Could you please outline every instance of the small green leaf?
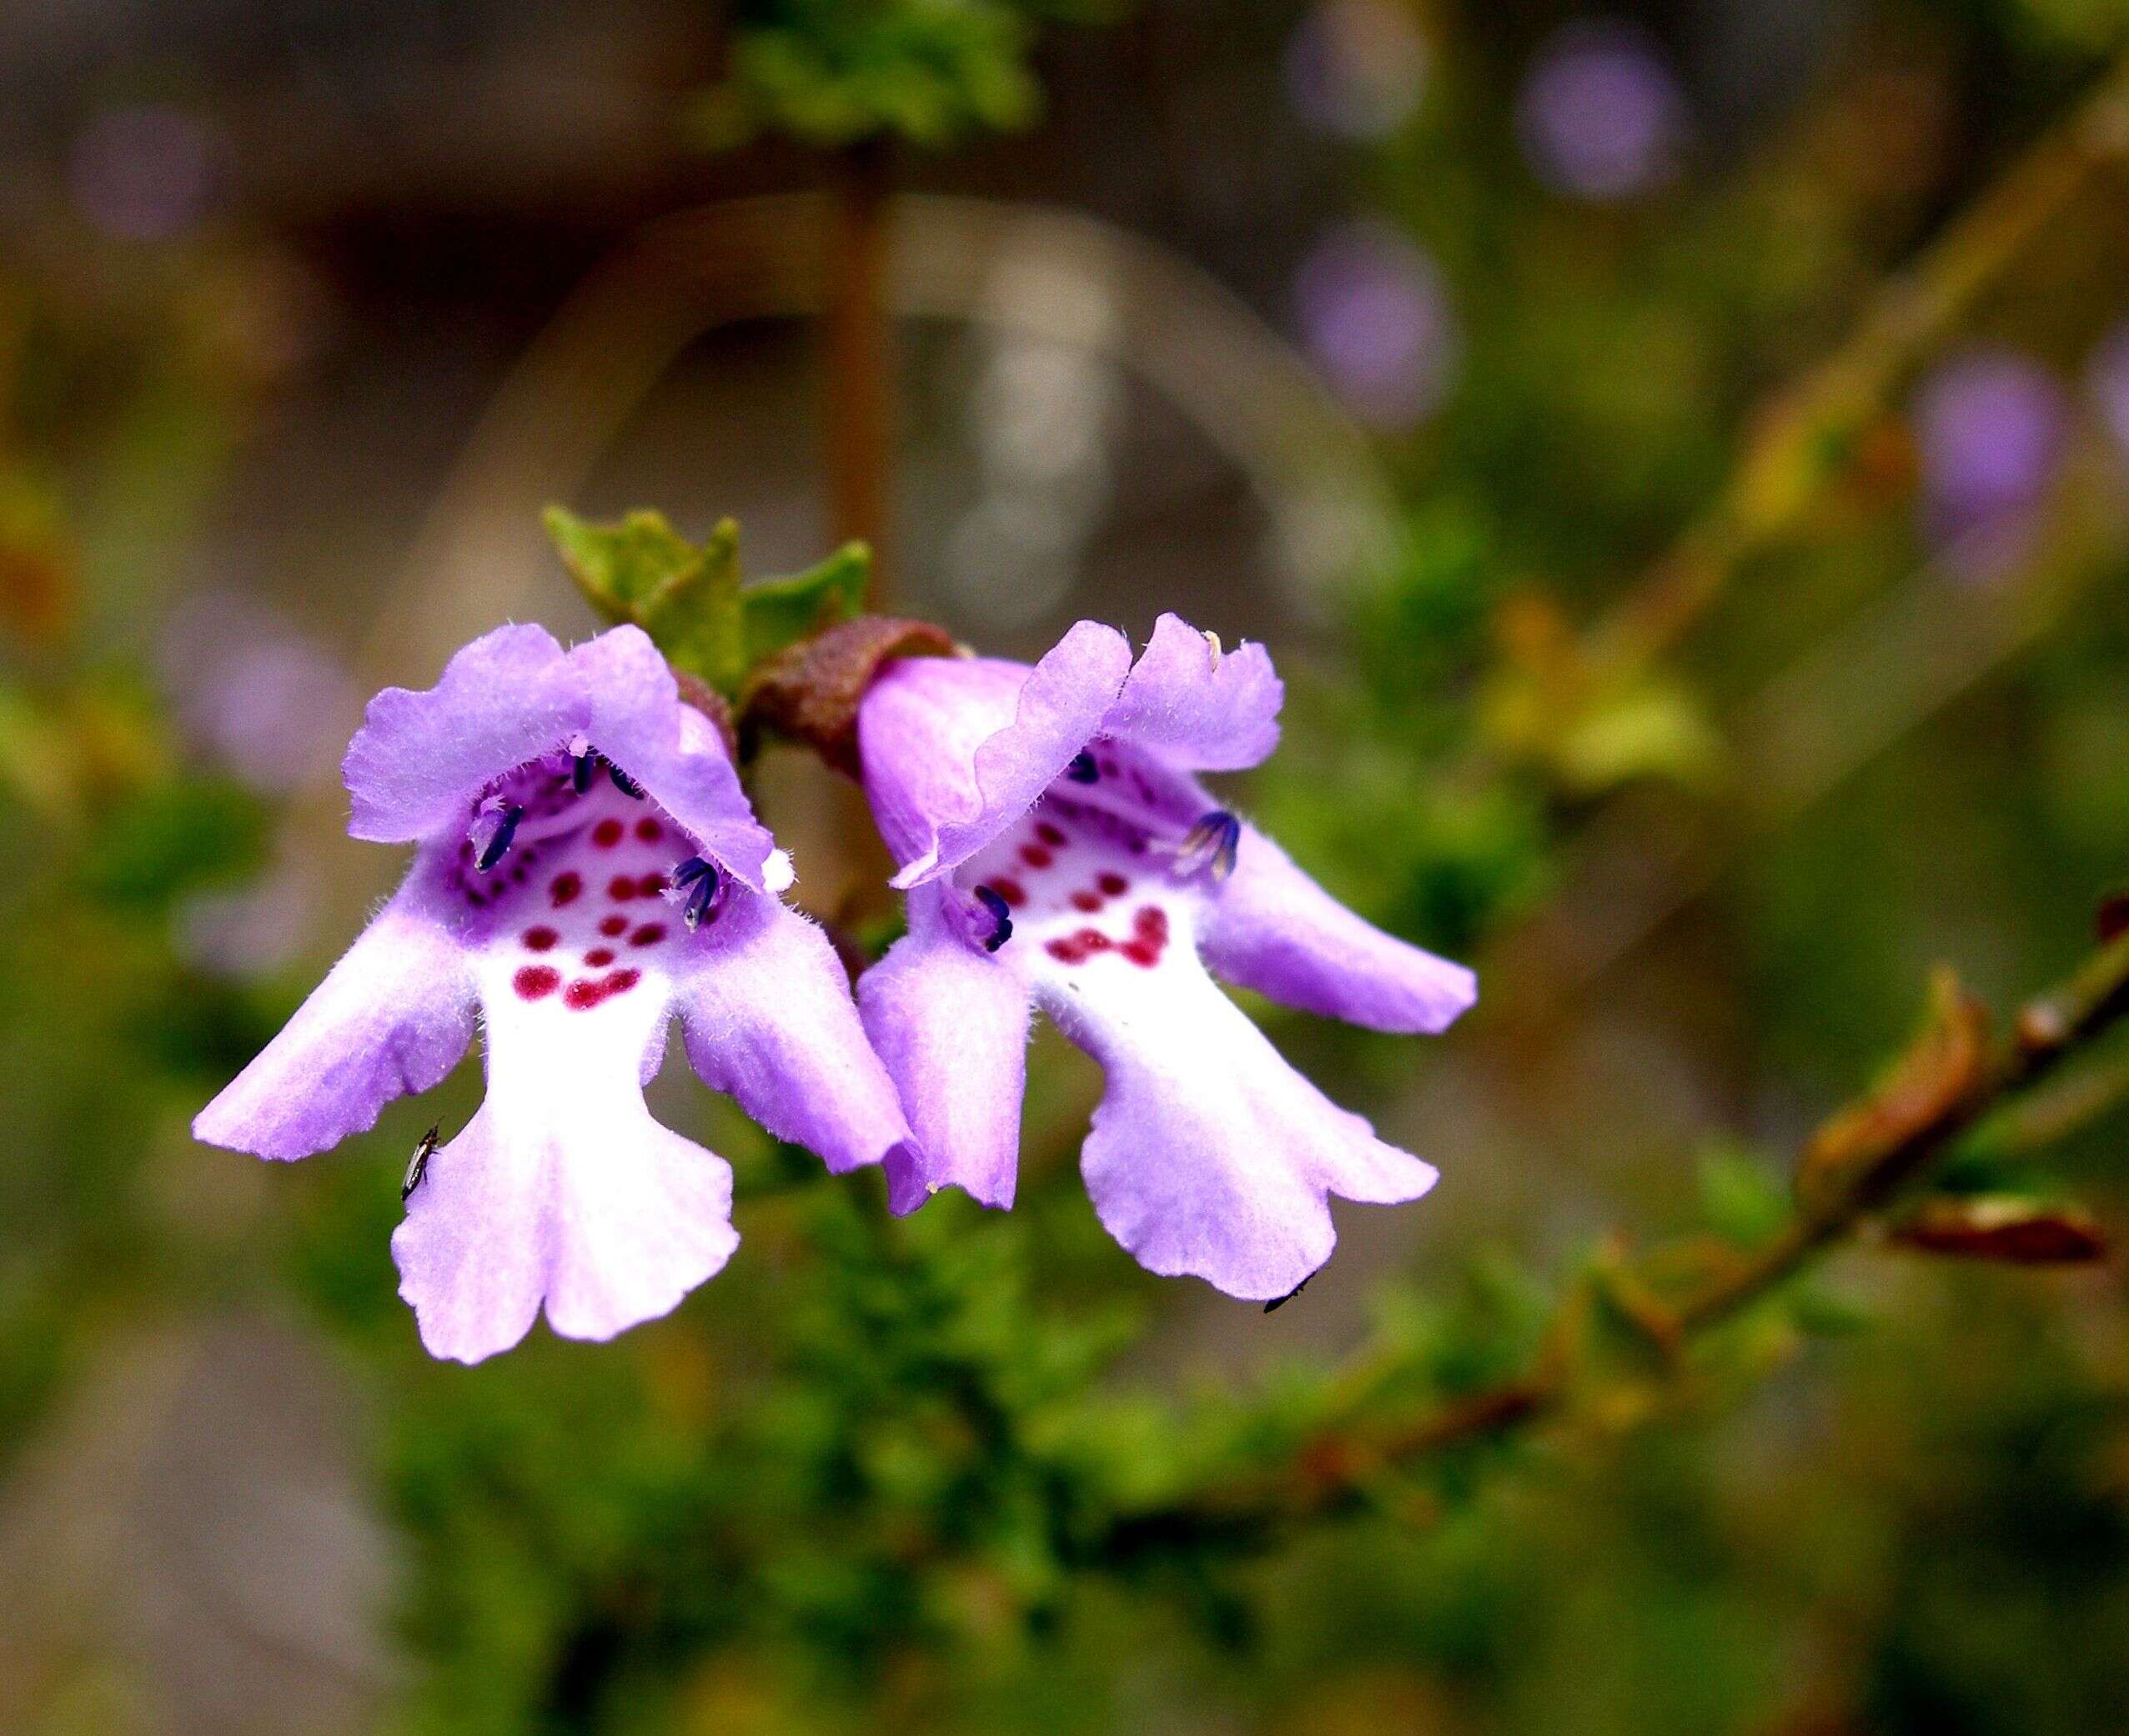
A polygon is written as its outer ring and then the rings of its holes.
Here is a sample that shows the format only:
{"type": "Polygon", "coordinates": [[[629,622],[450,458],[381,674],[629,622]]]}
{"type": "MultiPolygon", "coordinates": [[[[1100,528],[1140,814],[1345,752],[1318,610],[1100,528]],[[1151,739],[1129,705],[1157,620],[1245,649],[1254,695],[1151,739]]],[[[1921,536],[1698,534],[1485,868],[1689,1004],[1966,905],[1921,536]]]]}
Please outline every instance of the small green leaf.
{"type": "Polygon", "coordinates": [[[556,506],[548,508],[544,521],[575,583],[595,610],[610,622],[640,625],[675,666],[697,675],[728,697],[736,694],[748,669],[739,585],[736,524],[721,520],[702,546],[692,545],[655,511],[634,511],[614,525],[593,524],[556,506]]]}
{"type": "Polygon", "coordinates": [[[771,578],[746,587],[741,594],[745,650],[751,668],[801,640],[858,615],[863,607],[871,575],[871,553],[866,544],[852,541],[816,565],[795,574],[771,578]]]}
{"type": "Polygon", "coordinates": [[[1785,1226],[1792,1212],[1787,1192],[1772,1168],[1748,1151],[1724,1143],[1706,1149],[1700,1157],[1698,1177],[1701,1209],[1709,1227],[1725,1241],[1742,1247],[1755,1247],[1770,1239],[1785,1226]]]}
{"type": "Polygon", "coordinates": [[[861,543],[851,543],[810,569],[741,586],[736,524],[721,520],[699,548],[675,530],[660,513],[633,511],[615,524],[595,524],[556,506],[548,508],[544,521],[577,586],[595,610],[610,622],[641,626],[675,667],[699,677],[730,700],[736,700],[760,664],[793,645],[861,612],[870,580],[871,551],[861,543]]]}

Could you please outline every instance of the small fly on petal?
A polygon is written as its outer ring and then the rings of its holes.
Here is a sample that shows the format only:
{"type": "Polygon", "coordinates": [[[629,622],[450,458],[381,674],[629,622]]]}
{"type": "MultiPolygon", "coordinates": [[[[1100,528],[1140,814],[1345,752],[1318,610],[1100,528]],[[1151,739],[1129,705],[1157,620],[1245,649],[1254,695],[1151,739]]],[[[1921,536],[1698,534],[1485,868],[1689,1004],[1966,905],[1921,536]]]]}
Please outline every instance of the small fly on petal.
{"type": "Polygon", "coordinates": [[[429,1162],[439,1144],[440,1124],[432,1124],[417,1147],[408,1166],[402,1182],[401,1197],[404,1204],[424,1181],[429,1162]]]}
{"type": "Polygon", "coordinates": [[[1186,835],[1177,854],[1177,871],[1187,877],[1206,872],[1216,882],[1223,881],[1234,871],[1242,829],[1238,818],[1226,810],[1215,810],[1203,816],[1186,835]]]}
{"type": "Polygon", "coordinates": [[[1305,1277],[1292,1290],[1282,1296],[1264,1303],[1263,1312],[1267,1314],[1276,1311],[1300,1295],[1306,1287],[1313,1277],[1313,1272],[1309,1277],[1305,1277]]]}

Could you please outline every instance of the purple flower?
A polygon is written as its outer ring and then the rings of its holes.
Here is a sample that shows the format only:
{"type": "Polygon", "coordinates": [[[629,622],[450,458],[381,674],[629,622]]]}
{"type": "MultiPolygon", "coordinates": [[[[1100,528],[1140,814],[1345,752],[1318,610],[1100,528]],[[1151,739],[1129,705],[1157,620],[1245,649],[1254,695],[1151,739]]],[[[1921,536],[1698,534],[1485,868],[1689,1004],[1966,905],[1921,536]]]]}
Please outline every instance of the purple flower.
{"type": "Polygon", "coordinates": [[[1261,646],[1229,653],[1167,615],[1135,667],[1120,633],[1082,621],[1036,667],[987,660],[912,659],[890,665],[862,702],[858,741],[867,793],[908,893],[910,932],[858,986],[866,1028],[901,1090],[916,1139],[887,1159],[891,1203],[906,1212],[950,1183],[997,1207],[1013,1199],[1030,1001],[1103,1065],[1107,1086],[1082,1151],[1082,1169],[1101,1221],[1152,1272],[1200,1276],[1233,1296],[1265,1300],[1286,1296],[1328,1259],[1335,1239],[1327,1196],[1383,1203],[1416,1199],[1437,1179],[1431,1167],[1375,1139],[1367,1122],[1334,1106],[1283,1061],[1207,972],[1301,1008],[1388,1031],[1439,1032],[1473,1002],[1471,973],[1379,932],[1333,901],[1268,839],[1218,806],[1194,774],[1253,766],[1275,746],[1283,690],[1261,646]]]}
{"type": "Polygon", "coordinates": [[[1583,21],[1564,27],[1539,50],[1518,98],[1515,123],[1526,158],[1537,178],[1556,193],[1592,202],[1619,201],[1666,183],[1675,178],[1689,130],[1686,107],[1675,77],[1652,41],[1639,29],[1621,23],[1583,21]]]}
{"type": "Polygon", "coordinates": [[[392,1249],[427,1347],[471,1362],[517,1343],[541,1308],[560,1334],[600,1340],[669,1310],[731,1255],[731,1172],[726,1162],[652,1121],[641,1091],[662,1061],[670,1016],[678,1013],[694,1069],[777,1135],[810,1145],[837,1172],[878,1161],[908,1136],[891,1085],[864,1038],[841,966],[823,935],[775,896],[791,879],[788,862],[754,817],[716,729],[679,698],[672,673],[643,633],[620,627],[566,653],[543,629],[503,627],[461,650],[431,690],[385,690],[373,700],[344,762],[356,838],[418,845],[404,884],[275,1040],[194,1121],[198,1138],[269,1158],[301,1158],[372,1126],[389,1100],[440,1081],[469,1044],[477,1008],[486,1031],[487,1095],[481,1109],[413,1182],[392,1249]]]}
{"type": "Polygon", "coordinates": [[[1362,223],[1336,228],[1311,249],[1297,273],[1294,294],[1299,323],[1309,354],[1356,414],[1374,425],[1395,429],[1417,422],[1437,408],[1454,369],[1458,348],[1454,324],[1438,272],[1430,257],[1382,224],[1362,223]]]}

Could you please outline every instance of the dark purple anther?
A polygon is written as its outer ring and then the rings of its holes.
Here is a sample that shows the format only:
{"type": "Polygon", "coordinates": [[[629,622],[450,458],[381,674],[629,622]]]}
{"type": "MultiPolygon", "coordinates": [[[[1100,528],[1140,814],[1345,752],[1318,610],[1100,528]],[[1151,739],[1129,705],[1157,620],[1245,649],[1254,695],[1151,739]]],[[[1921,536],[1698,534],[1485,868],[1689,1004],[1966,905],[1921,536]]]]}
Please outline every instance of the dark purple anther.
{"type": "Polygon", "coordinates": [[[1092,785],[1099,781],[1100,773],[1095,760],[1091,752],[1082,750],[1075,756],[1068,767],[1067,775],[1074,781],[1086,785],[1092,785]]]}
{"type": "Polygon", "coordinates": [[[599,756],[594,751],[588,750],[573,756],[572,782],[575,793],[580,796],[587,793],[595,775],[599,756]]]}
{"type": "Polygon", "coordinates": [[[987,886],[980,886],[973,889],[973,896],[992,918],[992,931],[983,941],[984,951],[995,954],[1009,939],[1014,931],[1007,901],[1001,894],[987,886]]]}
{"type": "Polygon", "coordinates": [[[523,807],[514,804],[505,806],[493,818],[493,830],[486,842],[480,850],[475,864],[478,871],[485,874],[490,871],[499,864],[509,850],[524,813],[523,807]]]}
{"type": "Polygon", "coordinates": [[[608,773],[613,785],[626,796],[633,800],[642,800],[645,796],[644,788],[610,760],[606,763],[608,773]]]}
{"type": "Polygon", "coordinates": [[[1177,855],[1178,870],[1187,876],[1207,871],[1215,881],[1223,881],[1234,871],[1242,827],[1238,818],[1226,810],[1215,810],[1203,816],[1187,834],[1177,855]]]}
{"type": "Polygon", "coordinates": [[[685,925],[691,933],[712,916],[712,908],[720,891],[721,877],[716,866],[700,856],[691,856],[676,865],[670,876],[673,887],[682,893],[681,912],[685,925]]]}

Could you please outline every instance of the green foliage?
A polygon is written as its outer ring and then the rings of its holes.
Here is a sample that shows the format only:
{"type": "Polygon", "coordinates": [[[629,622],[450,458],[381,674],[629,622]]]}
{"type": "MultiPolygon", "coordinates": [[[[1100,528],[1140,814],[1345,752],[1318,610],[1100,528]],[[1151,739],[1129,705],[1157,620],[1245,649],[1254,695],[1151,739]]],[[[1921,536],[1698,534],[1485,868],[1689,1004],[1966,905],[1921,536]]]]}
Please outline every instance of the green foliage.
{"type": "Polygon", "coordinates": [[[693,118],[697,136],[712,148],[728,148],[767,132],[818,147],[839,147],[885,137],[936,148],[978,133],[1017,130],[1031,123],[1040,109],[1040,88],[1029,63],[1041,24],[1053,20],[1087,21],[1107,17],[1116,8],[1087,0],[750,0],[734,23],[726,78],[698,100],[693,118]]]}
{"type": "MultiPolygon", "coordinates": [[[[1740,800],[1730,735],[1782,672],[1860,630],[1924,569],[1898,394],[1857,426],[1754,443],[1755,404],[1835,340],[1875,288],[2045,116],[2111,8],[2070,0],[1977,0],[1943,14],[1881,13],[1792,113],[1705,153],[1686,186],[1639,203],[1581,208],[1536,187],[1510,144],[1514,72],[1563,8],[1461,19],[1408,128],[1357,163],[1371,205],[1436,250],[1463,329],[1459,383],[1439,424],[1383,446],[1403,504],[1400,545],[1319,642],[1274,645],[1291,692],[1283,750],[1244,786],[1253,812],[1330,889],[1396,932],[1485,966],[1483,1010],[1443,1046],[1285,1019],[1275,1036],[1334,1096],[1443,1166],[1439,1197],[1407,1213],[1341,1208],[1339,1266],[1275,1317],[1141,1273],[1095,1222],[1073,1161],[1097,1086],[1062,1042],[1034,1049],[1017,1209],[992,1214],[951,1193],[896,1221],[871,1175],[835,1179],[689,1086],[670,1113],[735,1165],[741,1256],[671,1317],[600,1347],[548,1335],[473,1371],[421,1357],[388,1256],[400,1164],[421,1126],[472,1112],[477,1065],[323,1162],[264,1168],[191,1145],[185,1121],[299,1003],[319,961],[239,985],[204,978],[172,945],[191,895],[259,866],[274,814],[182,753],[171,719],[107,675],[183,542],[172,526],[228,447],[229,385],[192,389],[202,347],[156,329],[147,390],[113,414],[122,464],[78,426],[28,469],[0,469],[0,563],[55,600],[102,599],[62,655],[23,611],[0,702],[0,1085],[18,1161],[0,1168],[0,1468],[138,1341],[234,1304],[319,1334],[373,1422],[374,1503],[395,1528],[394,1729],[480,1736],[913,1730],[1047,1736],[1153,1729],[1640,1736],[1806,1728],[2085,1736],[2129,1698],[2129,1397],[2115,1268],[2038,1275],[1873,1246],[1777,1286],[1682,1348],[1665,1337],[1665,1299],[1770,1245],[1792,1221],[1785,1153],[1903,1037],[1921,973],[1947,956],[1999,1004],[2081,946],[2094,893],[2125,878],[2129,650],[2116,571],[2056,631],[1772,835],[1740,800]],[[1517,953],[1524,918],[1574,877],[1585,817],[1626,783],[1688,815],[1710,849],[1663,930],[1591,989],[1517,953]],[[1586,638],[1752,451],[1740,519],[1774,531],[1682,654],[1621,677],[1586,657],[1586,638]],[[1543,1426],[1474,1432],[1415,1466],[1359,1465],[1335,1515],[1284,1524],[1203,1491],[1293,1490],[1371,1427],[1452,1407],[1537,1371],[1559,1382],[1543,1426]]],[[[793,3],[743,8],[709,129],[819,143],[948,139],[1026,119],[1036,6],[793,3]]],[[[549,527],[600,618],[640,624],[678,665],[739,701],[758,661],[862,606],[864,553],[748,585],[729,524],[695,544],[650,513],[600,527],[556,511],[549,527]]],[[[2075,1197],[2103,1225],[2123,1221],[2120,1050],[1975,1136],[1936,1183],[2000,1228],[2003,1202],[2075,1197]]],[[[2049,344],[2066,376],[2120,308],[2106,226],[2083,213],[1971,334],[2049,344]]],[[[896,931],[884,907],[844,926],[872,954],[896,931]]],[[[1952,610],[1985,613],[1986,588],[1941,592],[1952,610]]]]}
{"type": "Polygon", "coordinates": [[[753,670],[785,647],[861,611],[870,579],[871,557],[863,544],[852,543],[801,573],[741,584],[736,524],[723,519],[699,548],[678,534],[656,511],[635,511],[614,525],[595,525],[556,506],[547,509],[545,524],[580,592],[606,621],[641,626],[675,668],[697,676],[729,700],[738,700],[753,670]]]}

